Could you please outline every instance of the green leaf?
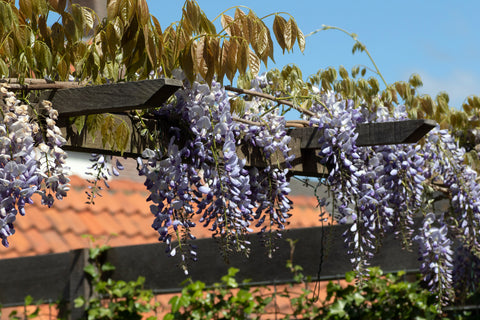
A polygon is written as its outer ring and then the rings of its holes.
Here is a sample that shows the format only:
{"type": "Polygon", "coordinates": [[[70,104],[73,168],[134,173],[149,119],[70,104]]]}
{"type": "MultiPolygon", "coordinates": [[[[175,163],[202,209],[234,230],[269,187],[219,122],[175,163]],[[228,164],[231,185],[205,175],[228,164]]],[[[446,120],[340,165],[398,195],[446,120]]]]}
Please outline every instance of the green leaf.
{"type": "Polygon", "coordinates": [[[83,306],[85,303],[85,298],[80,296],[80,297],[75,298],[74,301],[74,306],[75,308],[79,308],[83,306]]]}
{"type": "Polygon", "coordinates": [[[105,263],[101,266],[101,271],[103,272],[114,271],[116,268],[111,263],[107,262],[105,263]]]}
{"type": "Polygon", "coordinates": [[[3,60],[4,59],[0,59],[0,77],[9,77],[9,70],[6,64],[3,60]]]}
{"type": "Polygon", "coordinates": [[[27,306],[31,305],[33,301],[33,297],[31,295],[27,295],[24,299],[24,305],[27,306]]]}
{"type": "Polygon", "coordinates": [[[180,301],[180,297],[176,296],[175,296],[170,299],[169,303],[171,306],[171,311],[174,313],[178,312],[181,306],[180,301]]]}
{"type": "Polygon", "coordinates": [[[329,309],[329,314],[331,315],[335,315],[341,317],[345,316],[346,313],[344,309],[347,302],[344,300],[338,300],[334,302],[329,309]]]}
{"type": "Polygon", "coordinates": [[[348,282],[352,282],[356,277],[355,273],[354,271],[350,271],[345,274],[345,280],[348,282]]]}
{"type": "Polygon", "coordinates": [[[97,271],[94,265],[88,264],[90,265],[85,266],[84,268],[84,272],[89,275],[93,278],[96,278],[98,275],[97,271]]]}

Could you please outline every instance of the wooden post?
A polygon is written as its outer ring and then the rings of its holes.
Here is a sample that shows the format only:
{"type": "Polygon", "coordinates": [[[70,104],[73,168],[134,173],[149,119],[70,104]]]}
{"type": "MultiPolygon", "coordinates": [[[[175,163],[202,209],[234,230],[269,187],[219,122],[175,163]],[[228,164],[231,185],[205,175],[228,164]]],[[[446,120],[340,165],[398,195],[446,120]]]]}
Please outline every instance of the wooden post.
{"type": "Polygon", "coordinates": [[[74,301],[77,297],[83,296],[87,301],[91,294],[91,289],[88,284],[85,274],[84,269],[88,262],[89,252],[89,248],[85,248],[72,251],[73,257],[69,276],[68,291],[68,297],[64,300],[68,300],[68,308],[70,312],[69,319],[72,320],[80,319],[83,317],[85,309],[84,306],[79,308],[75,308],[74,301]]]}

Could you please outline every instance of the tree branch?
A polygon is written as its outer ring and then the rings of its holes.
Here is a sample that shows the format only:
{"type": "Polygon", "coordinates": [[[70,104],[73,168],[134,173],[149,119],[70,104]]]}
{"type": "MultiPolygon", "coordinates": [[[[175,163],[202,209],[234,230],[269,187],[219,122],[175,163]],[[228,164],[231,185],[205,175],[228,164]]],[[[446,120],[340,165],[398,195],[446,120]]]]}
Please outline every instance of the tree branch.
{"type": "Polygon", "coordinates": [[[242,94],[246,94],[263,98],[268,99],[272,101],[280,103],[293,108],[294,109],[302,113],[313,117],[315,114],[309,110],[300,107],[295,105],[291,102],[286,100],[279,99],[275,97],[272,95],[261,92],[257,92],[252,90],[243,89],[235,87],[230,86],[226,85],[225,89],[230,91],[235,92],[242,94]]]}

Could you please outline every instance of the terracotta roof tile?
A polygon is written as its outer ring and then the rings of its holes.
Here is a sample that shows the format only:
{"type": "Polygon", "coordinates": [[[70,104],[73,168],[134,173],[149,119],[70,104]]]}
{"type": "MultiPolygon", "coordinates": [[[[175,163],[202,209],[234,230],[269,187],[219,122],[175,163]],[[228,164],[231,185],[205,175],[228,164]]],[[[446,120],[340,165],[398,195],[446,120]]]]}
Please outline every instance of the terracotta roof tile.
{"type": "Polygon", "coordinates": [[[124,214],[116,214],[115,217],[116,221],[122,226],[122,232],[131,237],[136,235],[139,233],[143,233],[143,230],[145,230],[144,226],[139,228],[139,227],[131,217],[128,217],[124,214]]]}
{"type": "Polygon", "coordinates": [[[64,233],[68,231],[69,230],[74,228],[74,226],[71,222],[70,218],[71,214],[67,211],[59,211],[55,209],[48,210],[50,211],[45,212],[45,216],[51,221],[53,228],[59,232],[60,233],[64,233]]]}
{"type": "Polygon", "coordinates": [[[55,230],[47,230],[49,231],[45,231],[42,235],[44,238],[48,243],[50,248],[49,252],[65,252],[70,250],[68,244],[65,240],[62,235],[62,233],[60,233],[55,230]]]}
{"type": "Polygon", "coordinates": [[[20,254],[24,254],[32,250],[34,248],[33,247],[29,240],[26,236],[24,232],[15,232],[14,237],[11,242],[11,246],[15,248],[15,250],[19,252],[20,254]]]}
{"type": "MultiPolygon", "coordinates": [[[[103,190],[103,197],[97,198],[94,205],[89,205],[85,203],[87,199],[84,192],[88,184],[83,179],[73,176],[71,180],[71,189],[67,197],[62,201],[56,201],[52,208],[41,206],[39,197],[34,199],[35,203],[28,208],[26,217],[19,217],[15,223],[17,233],[10,238],[11,248],[0,248],[0,258],[65,251],[89,246],[88,239],[81,238],[83,234],[90,234],[96,237],[109,236],[114,233],[119,235],[110,238],[108,244],[115,246],[148,243],[156,243],[158,239],[158,233],[150,227],[154,218],[150,212],[149,207],[151,203],[146,201],[148,195],[143,184],[138,182],[115,180],[110,183],[111,189],[103,190]]],[[[292,215],[288,229],[301,227],[320,226],[319,217],[320,210],[316,206],[316,200],[313,196],[295,195],[290,197],[293,202],[292,215]]],[[[211,237],[211,232],[199,222],[193,232],[198,238],[211,237]]],[[[200,217],[196,216],[197,222],[200,217]]]]}
{"type": "Polygon", "coordinates": [[[96,215],[91,212],[87,211],[77,213],[79,217],[87,227],[87,233],[96,236],[104,235],[106,232],[105,228],[99,222],[96,218],[96,215]]]}
{"type": "Polygon", "coordinates": [[[114,217],[115,213],[112,213],[106,212],[101,214],[97,214],[95,218],[99,221],[105,229],[107,234],[118,234],[123,232],[122,227],[117,221],[114,217]]]}
{"type": "Polygon", "coordinates": [[[89,244],[87,239],[83,238],[81,235],[74,233],[70,231],[61,235],[65,241],[68,245],[70,249],[71,250],[88,247],[89,244]]]}
{"type": "Polygon", "coordinates": [[[31,206],[26,208],[26,216],[17,216],[16,223],[24,223],[26,224],[25,228],[28,230],[32,229],[36,229],[42,231],[47,230],[53,227],[52,223],[47,218],[45,214],[49,209],[48,207],[37,207],[33,208],[31,206]]]}
{"type": "Polygon", "coordinates": [[[53,249],[48,241],[44,238],[43,233],[44,232],[40,233],[37,229],[31,229],[26,233],[26,237],[29,239],[31,244],[33,245],[34,251],[37,254],[44,254],[48,253],[53,252],[54,249],[53,249]]]}

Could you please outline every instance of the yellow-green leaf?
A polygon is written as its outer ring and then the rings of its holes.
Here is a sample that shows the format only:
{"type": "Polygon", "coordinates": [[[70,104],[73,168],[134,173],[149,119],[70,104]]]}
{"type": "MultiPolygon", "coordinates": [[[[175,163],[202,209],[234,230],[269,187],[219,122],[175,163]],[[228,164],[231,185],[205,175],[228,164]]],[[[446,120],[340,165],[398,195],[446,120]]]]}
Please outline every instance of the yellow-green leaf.
{"type": "MultiPolygon", "coordinates": [[[[77,133],[80,134],[81,134],[86,123],[86,116],[76,116],[78,117],[74,117],[73,120],[74,127],[77,129],[77,133]]],[[[72,121],[71,119],[70,121],[72,121]]]]}
{"type": "Polygon", "coordinates": [[[36,64],[35,57],[33,53],[33,50],[31,46],[27,46],[24,51],[25,57],[30,68],[33,69],[35,68],[36,64]]]}
{"type": "Polygon", "coordinates": [[[113,135],[114,121],[115,123],[114,118],[112,114],[106,114],[104,118],[101,127],[102,145],[104,149],[107,144],[113,147],[114,142],[113,135]]]}
{"type": "Polygon", "coordinates": [[[64,59],[61,59],[57,65],[57,71],[62,81],[63,80],[67,80],[69,72],[68,73],[68,68],[67,64],[64,59]]]}
{"type": "Polygon", "coordinates": [[[122,153],[127,149],[129,141],[130,141],[130,131],[128,126],[123,120],[117,127],[115,131],[115,143],[118,150],[122,153]]]}
{"type": "Polygon", "coordinates": [[[95,21],[94,15],[91,10],[91,9],[84,7],[81,8],[82,15],[82,19],[84,23],[85,26],[87,27],[86,30],[88,32],[92,29],[93,29],[95,21]]]}
{"type": "Polygon", "coordinates": [[[146,0],[137,0],[137,6],[138,4],[137,11],[137,16],[140,23],[140,25],[146,25],[149,19],[150,15],[147,3],[146,4],[146,0]]]}
{"type": "Polygon", "coordinates": [[[247,40],[249,43],[252,42],[253,35],[250,32],[248,21],[248,18],[243,11],[239,8],[237,8],[235,12],[235,19],[238,31],[242,34],[243,38],[247,40]]]}
{"type": "Polygon", "coordinates": [[[160,24],[157,18],[152,15],[152,20],[154,24],[156,32],[157,32],[157,34],[161,36],[162,34],[162,29],[160,24]]]}
{"type": "Polygon", "coordinates": [[[62,15],[62,24],[64,27],[66,39],[71,42],[75,42],[77,39],[77,35],[76,26],[74,21],[72,17],[69,12],[64,12],[62,15]]]}
{"type": "Polygon", "coordinates": [[[240,42],[239,47],[237,54],[237,66],[240,73],[241,74],[245,74],[248,64],[249,52],[249,48],[248,43],[244,40],[240,42]]]}
{"type": "Polygon", "coordinates": [[[284,34],[285,30],[285,26],[287,22],[282,16],[278,15],[276,15],[274,19],[273,28],[274,34],[279,45],[282,49],[284,53],[286,47],[285,40],[285,36],[284,34]]]}
{"type": "Polygon", "coordinates": [[[288,52],[292,50],[295,43],[296,42],[297,28],[295,21],[291,18],[287,21],[284,31],[285,46],[288,52]]]}
{"type": "Polygon", "coordinates": [[[120,5],[125,1],[121,0],[108,0],[107,5],[107,16],[108,20],[112,20],[119,15],[120,7],[120,5]]]}
{"type": "Polygon", "coordinates": [[[230,42],[228,49],[226,65],[226,75],[228,79],[232,82],[235,76],[237,68],[237,57],[238,45],[236,40],[232,39],[230,42]]]}
{"type": "Polygon", "coordinates": [[[346,70],[344,66],[340,66],[339,69],[339,73],[342,78],[345,79],[349,78],[348,71],[346,70]]]}
{"type": "Polygon", "coordinates": [[[249,57],[248,61],[249,67],[253,75],[256,76],[258,73],[260,69],[260,60],[258,56],[250,49],[249,50],[249,57]]]}
{"type": "Polygon", "coordinates": [[[56,22],[52,25],[51,29],[51,33],[52,43],[54,50],[58,51],[63,52],[65,47],[65,36],[63,27],[57,22],[56,22]]]}
{"type": "Polygon", "coordinates": [[[232,30],[233,31],[232,27],[233,23],[233,18],[227,15],[223,14],[221,17],[221,24],[226,33],[230,36],[234,35],[233,34],[232,30]]]}
{"type": "Polygon", "coordinates": [[[24,13],[25,17],[29,19],[32,17],[32,1],[30,0],[19,0],[20,11],[24,13]]]}
{"type": "Polygon", "coordinates": [[[147,23],[143,26],[143,30],[145,42],[145,48],[149,59],[153,67],[154,65],[155,67],[157,57],[156,56],[156,51],[154,45],[153,39],[150,33],[150,29],[147,23]]]}
{"type": "Polygon", "coordinates": [[[188,0],[186,3],[186,16],[190,22],[191,25],[194,31],[199,31],[200,24],[201,18],[201,12],[199,7],[196,3],[195,1],[188,0]]]}
{"type": "Polygon", "coordinates": [[[302,31],[298,28],[297,29],[297,41],[299,48],[302,51],[300,52],[304,52],[306,43],[305,41],[305,37],[302,31]]]}
{"type": "Polygon", "coordinates": [[[201,77],[205,79],[206,75],[205,63],[204,58],[204,49],[205,45],[206,37],[202,37],[196,42],[195,47],[195,52],[193,57],[194,59],[195,70],[201,75],[201,77]]]}
{"type": "Polygon", "coordinates": [[[180,61],[182,70],[184,71],[187,78],[192,84],[195,79],[194,64],[194,62],[192,52],[195,48],[192,48],[192,42],[188,42],[182,53],[180,61]]]}
{"type": "Polygon", "coordinates": [[[40,32],[41,36],[43,37],[44,41],[51,41],[50,36],[51,38],[51,34],[50,29],[47,25],[47,21],[45,16],[40,16],[38,20],[38,25],[40,32]]]}
{"type": "Polygon", "coordinates": [[[209,34],[217,34],[216,29],[213,23],[202,13],[200,21],[200,26],[203,30],[205,32],[209,34]]]}
{"type": "Polygon", "coordinates": [[[0,77],[9,77],[9,71],[7,66],[5,62],[1,59],[0,60],[0,77]]]}

